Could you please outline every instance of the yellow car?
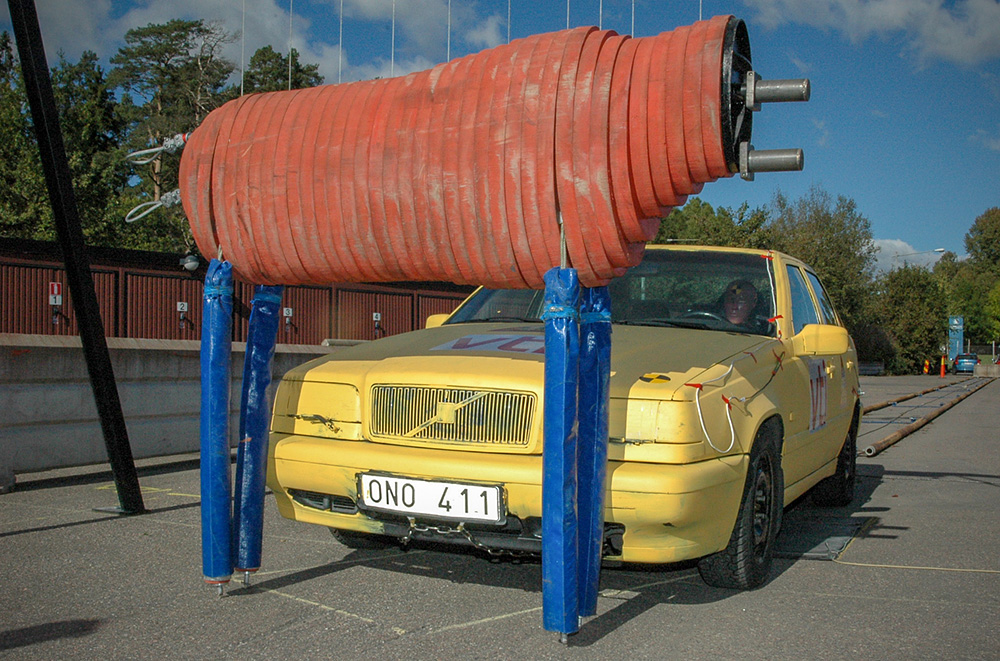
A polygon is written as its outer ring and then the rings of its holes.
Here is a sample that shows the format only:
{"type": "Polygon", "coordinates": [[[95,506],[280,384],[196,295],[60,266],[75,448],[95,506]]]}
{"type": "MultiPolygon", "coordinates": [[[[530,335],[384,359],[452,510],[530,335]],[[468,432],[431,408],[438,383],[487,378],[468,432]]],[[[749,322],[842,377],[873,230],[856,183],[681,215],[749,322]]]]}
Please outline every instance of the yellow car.
{"type": "MultiPolygon", "coordinates": [[[[766,581],[784,506],[811,490],[819,504],[845,505],[853,498],[857,432],[860,414],[856,350],[815,273],[800,261],[778,252],[742,249],[650,246],[641,264],[610,284],[613,323],[604,557],[628,562],[663,563],[699,558],[699,570],[708,584],[747,589],[766,581]]],[[[542,415],[544,342],[541,291],[478,289],[451,315],[429,318],[428,328],[341,350],[288,372],[277,389],[270,438],[268,482],[283,517],[330,527],[339,540],[352,547],[423,540],[463,543],[492,552],[539,552],[541,548],[542,415]]]]}

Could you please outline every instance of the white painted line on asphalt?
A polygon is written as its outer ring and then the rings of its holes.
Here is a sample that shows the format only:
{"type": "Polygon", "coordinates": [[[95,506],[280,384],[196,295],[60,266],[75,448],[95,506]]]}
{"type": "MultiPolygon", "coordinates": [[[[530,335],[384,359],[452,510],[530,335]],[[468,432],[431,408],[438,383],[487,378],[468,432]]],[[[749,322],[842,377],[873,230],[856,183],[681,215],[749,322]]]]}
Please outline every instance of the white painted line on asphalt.
{"type": "Polygon", "coordinates": [[[487,618],[461,623],[446,626],[431,630],[427,634],[434,634],[454,630],[472,627],[518,616],[541,611],[543,607],[536,607],[516,612],[508,613],[487,618]]]}
{"type": "MultiPolygon", "coordinates": [[[[366,617],[337,608],[276,590],[270,589],[263,589],[264,592],[277,595],[297,602],[312,606],[347,617],[361,621],[370,624],[376,624],[376,621],[366,617]]],[[[394,627],[392,629],[397,632],[405,633],[405,631],[394,627]]]]}

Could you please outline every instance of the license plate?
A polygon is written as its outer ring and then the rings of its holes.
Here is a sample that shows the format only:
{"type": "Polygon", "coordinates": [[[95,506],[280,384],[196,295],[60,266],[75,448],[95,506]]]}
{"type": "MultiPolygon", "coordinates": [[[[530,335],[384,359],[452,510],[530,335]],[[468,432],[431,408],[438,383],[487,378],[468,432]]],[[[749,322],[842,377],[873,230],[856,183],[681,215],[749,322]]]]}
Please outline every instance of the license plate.
{"type": "Polygon", "coordinates": [[[503,520],[501,489],[495,485],[479,485],[421,480],[377,474],[362,473],[360,477],[361,505],[369,509],[403,514],[422,515],[438,518],[499,523],[503,520]]]}

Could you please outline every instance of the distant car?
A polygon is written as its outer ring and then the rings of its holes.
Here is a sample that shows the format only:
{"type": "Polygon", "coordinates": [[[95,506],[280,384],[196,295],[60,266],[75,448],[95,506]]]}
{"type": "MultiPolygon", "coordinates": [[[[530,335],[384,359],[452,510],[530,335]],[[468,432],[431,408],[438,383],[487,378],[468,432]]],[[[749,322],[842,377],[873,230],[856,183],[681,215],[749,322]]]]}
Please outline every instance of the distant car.
{"type": "MultiPolygon", "coordinates": [[[[711,585],[747,589],[767,581],[784,507],[810,490],[817,505],[846,505],[853,500],[860,406],[856,349],[814,271],[798,260],[774,251],[692,247],[650,247],[641,263],[610,284],[613,329],[610,374],[610,417],[604,557],[643,564],[698,559],[702,578],[711,585]]],[[[276,395],[271,427],[268,478],[279,512],[287,518],[330,527],[338,540],[352,548],[416,540],[460,543],[495,553],[541,551],[542,413],[544,357],[543,291],[478,289],[453,313],[428,320],[428,328],[340,350],[285,373],[276,395]]]]}
{"type": "Polygon", "coordinates": [[[980,364],[981,362],[977,354],[973,353],[964,353],[962,354],[958,354],[953,361],[952,367],[952,371],[957,374],[960,373],[973,373],[976,366],[980,364]]]}

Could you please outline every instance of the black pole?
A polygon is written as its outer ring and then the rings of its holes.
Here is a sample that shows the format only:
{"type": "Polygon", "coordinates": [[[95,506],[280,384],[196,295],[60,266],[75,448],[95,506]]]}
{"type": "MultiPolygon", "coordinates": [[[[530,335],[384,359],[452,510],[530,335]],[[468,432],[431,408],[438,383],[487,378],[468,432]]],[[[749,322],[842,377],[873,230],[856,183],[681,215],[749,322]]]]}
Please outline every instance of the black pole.
{"type": "Polygon", "coordinates": [[[9,7],[28,98],[59,242],[61,247],[86,361],[120,505],[120,514],[139,514],[145,511],[100,314],[74,193],[36,11],[34,0],[8,0],[9,7]]]}

